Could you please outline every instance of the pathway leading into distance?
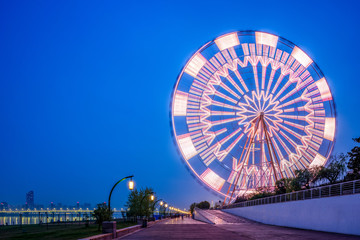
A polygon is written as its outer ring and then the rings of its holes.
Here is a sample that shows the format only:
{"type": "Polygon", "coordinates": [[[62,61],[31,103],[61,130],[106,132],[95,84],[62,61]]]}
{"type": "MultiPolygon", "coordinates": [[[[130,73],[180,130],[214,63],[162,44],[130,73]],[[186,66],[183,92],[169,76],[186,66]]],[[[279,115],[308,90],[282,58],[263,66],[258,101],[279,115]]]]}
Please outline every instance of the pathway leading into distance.
{"type": "Polygon", "coordinates": [[[224,239],[229,240],[238,239],[245,240],[249,239],[253,240],[262,239],[266,239],[270,240],[275,239],[292,240],[323,239],[336,240],[355,239],[360,240],[360,237],[340,234],[330,233],[289,228],[267,225],[255,222],[220,211],[215,211],[211,210],[207,214],[213,214],[221,224],[209,224],[197,221],[190,218],[184,218],[183,220],[180,218],[165,220],[145,229],[144,229],[120,239],[194,239],[224,239]]]}

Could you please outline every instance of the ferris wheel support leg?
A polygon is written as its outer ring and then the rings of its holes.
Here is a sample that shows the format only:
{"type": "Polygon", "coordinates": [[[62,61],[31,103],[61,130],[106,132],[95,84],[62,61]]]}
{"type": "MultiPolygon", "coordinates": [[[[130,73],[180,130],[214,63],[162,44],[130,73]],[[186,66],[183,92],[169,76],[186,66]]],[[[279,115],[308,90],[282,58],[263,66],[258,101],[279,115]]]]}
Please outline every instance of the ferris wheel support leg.
{"type": "MultiPolygon", "coordinates": [[[[283,174],[281,170],[279,161],[276,154],[275,150],[268,132],[264,119],[262,119],[266,137],[269,145],[270,142],[270,146],[271,148],[273,153],[276,160],[276,162],[278,166],[281,178],[284,178],[283,174]]],[[[270,149],[269,148],[269,153],[271,153],[270,149]]],[[[276,171],[275,173],[274,171],[275,177],[276,175],[276,171]]],[[[273,170],[275,171],[275,169],[273,170]]],[[[271,157],[271,154],[270,155],[271,157]]]]}
{"type": "MultiPolygon", "coordinates": [[[[248,137],[246,141],[245,146],[242,151],[241,155],[238,161],[237,166],[239,165],[242,158],[244,152],[247,147],[248,143],[251,138],[248,137]]],[[[227,193],[223,202],[222,206],[224,206],[227,199],[227,197],[230,191],[231,187],[234,182],[233,182],[231,183],[230,183],[227,193]]],[[[242,170],[242,167],[238,173],[237,171],[235,178],[235,182],[237,182],[239,177],[242,170]]],[[[229,201],[230,203],[231,198],[231,196],[229,201]]]]}
{"type": "Polygon", "coordinates": [[[275,180],[278,181],[277,173],[274,165],[273,156],[272,156],[273,154],[271,150],[270,149],[269,137],[268,134],[265,123],[262,117],[261,119],[262,123],[265,133],[265,137],[267,144],[266,143],[269,152],[271,163],[271,164],[273,168],[275,180]]]}
{"type": "MultiPolygon", "coordinates": [[[[254,142],[256,132],[257,132],[259,125],[261,116],[259,116],[259,119],[254,119],[255,122],[256,120],[256,125],[254,130],[252,134],[251,141],[249,143],[249,147],[246,148],[246,154],[245,152],[244,162],[247,158],[247,164],[245,165],[249,165],[248,164],[250,149],[251,144],[254,142]]],[[[233,190],[229,199],[228,204],[229,204],[232,198],[234,193],[240,177],[240,173],[241,173],[244,167],[245,163],[245,161],[242,166],[240,171],[238,172],[237,177],[237,178],[234,185],[233,190]]],[[[240,157],[239,161],[239,163],[241,159],[240,157]]]]}

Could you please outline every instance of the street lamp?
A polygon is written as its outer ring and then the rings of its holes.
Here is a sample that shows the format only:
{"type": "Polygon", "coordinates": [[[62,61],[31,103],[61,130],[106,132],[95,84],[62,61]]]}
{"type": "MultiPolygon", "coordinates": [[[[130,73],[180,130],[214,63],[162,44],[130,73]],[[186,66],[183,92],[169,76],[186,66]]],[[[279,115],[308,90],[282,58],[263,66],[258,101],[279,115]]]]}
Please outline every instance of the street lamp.
{"type": "Polygon", "coordinates": [[[162,207],[163,203],[162,199],[158,199],[158,200],[154,202],[153,207],[152,205],[153,216],[154,218],[154,212],[156,203],[160,201],[162,202],[159,203],[162,207]]]}
{"type": "Polygon", "coordinates": [[[134,188],[134,181],[131,179],[133,178],[131,178],[128,184],[128,186],[129,190],[133,190],[134,188]]]}
{"type": "MultiPolygon", "coordinates": [[[[143,217],[142,212],[142,204],[144,199],[150,194],[150,201],[153,201],[155,199],[154,192],[148,192],[148,194],[145,190],[145,195],[143,197],[140,202],[140,214],[141,216],[139,217],[143,217]]],[[[147,227],[147,219],[143,219],[142,227],[144,228],[147,227]]],[[[148,205],[147,206],[148,208],[148,205]]]]}
{"type": "MultiPolygon", "coordinates": [[[[140,203],[140,214],[142,214],[142,204],[144,199],[150,194],[150,200],[153,201],[155,197],[154,196],[154,192],[152,192],[146,193],[145,191],[145,194],[141,200],[140,203]]],[[[142,218],[142,215],[141,216],[142,218]]]]}
{"type": "Polygon", "coordinates": [[[133,190],[134,186],[134,183],[132,179],[135,176],[133,175],[129,176],[123,178],[117,182],[115,184],[111,190],[110,195],[109,193],[108,206],[109,213],[111,212],[111,208],[110,203],[112,193],[114,189],[117,185],[119,183],[126,179],[130,178],[129,184],[128,186],[130,190],[133,190]]]}

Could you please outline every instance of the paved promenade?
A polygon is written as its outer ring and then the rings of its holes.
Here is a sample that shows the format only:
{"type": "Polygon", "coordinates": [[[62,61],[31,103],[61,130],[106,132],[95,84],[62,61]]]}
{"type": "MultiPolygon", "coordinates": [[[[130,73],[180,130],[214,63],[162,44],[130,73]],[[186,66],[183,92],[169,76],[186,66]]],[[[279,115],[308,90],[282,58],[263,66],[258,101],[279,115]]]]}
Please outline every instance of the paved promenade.
{"type": "Polygon", "coordinates": [[[296,229],[273,226],[253,222],[246,219],[230,216],[223,215],[219,213],[218,217],[222,218],[225,222],[222,224],[210,224],[204,223],[188,218],[169,219],[156,224],[146,229],[141,230],[133,234],[126,236],[120,239],[227,239],[225,240],[239,239],[243,240],[250,239],[254,240],[259,239],[280,239],[287,240],[322,239],[335,240],[356,239],[360,240],[360,237],[329,233],[296,229]],[[230,222],[226,222],[227,219],[231,219],[230,222]]]}

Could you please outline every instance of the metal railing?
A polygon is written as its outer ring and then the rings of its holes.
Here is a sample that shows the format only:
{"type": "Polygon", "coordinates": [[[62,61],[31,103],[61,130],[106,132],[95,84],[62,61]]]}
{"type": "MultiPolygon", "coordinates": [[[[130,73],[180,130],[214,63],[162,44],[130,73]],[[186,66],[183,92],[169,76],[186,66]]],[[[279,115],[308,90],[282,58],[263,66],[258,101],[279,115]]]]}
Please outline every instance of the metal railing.
{"type": "Polygon", "coordinates": [[[335,196],[348,195],[360,193],[360,180],[356,180],[352,181],[346,182],[324,186],[303,190],[295,192],[278,195],[252,200],[232,204],[222,207],[225,208],[233,208],[253,206],[260,205],[277,203],[284,202],[303,200],[320,198],[331,197],[335,196]]]}

